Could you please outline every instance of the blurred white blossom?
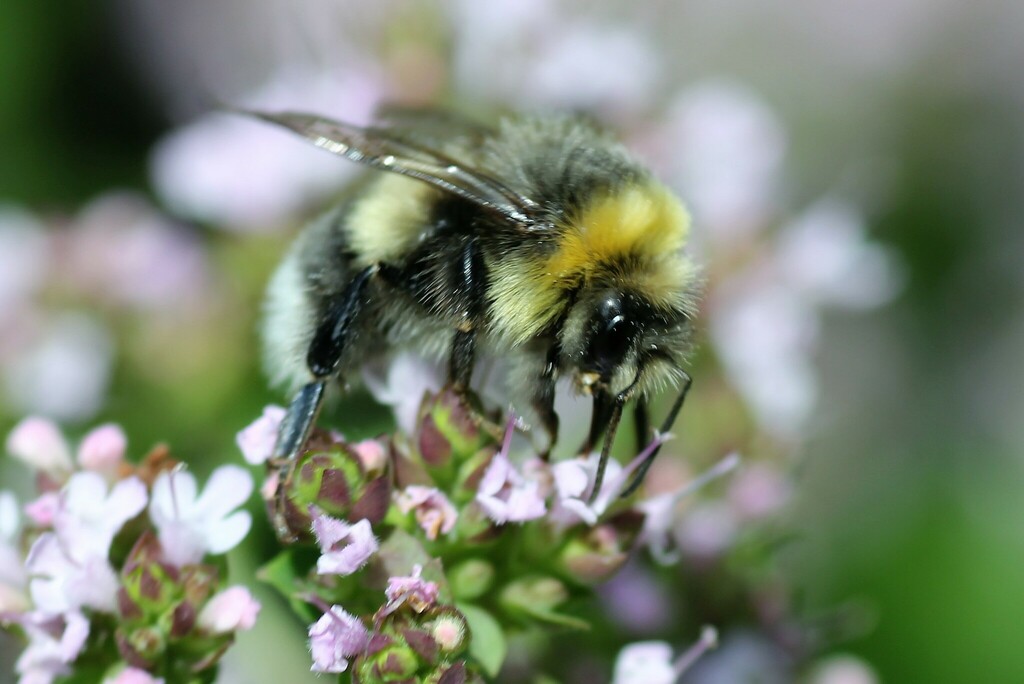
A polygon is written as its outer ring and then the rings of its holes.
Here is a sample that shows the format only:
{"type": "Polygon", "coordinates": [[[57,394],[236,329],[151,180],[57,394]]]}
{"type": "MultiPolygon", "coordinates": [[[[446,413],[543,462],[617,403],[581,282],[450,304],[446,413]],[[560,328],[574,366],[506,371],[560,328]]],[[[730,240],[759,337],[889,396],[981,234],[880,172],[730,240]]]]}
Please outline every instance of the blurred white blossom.
{"type": "Polygon", "coordinates": [[[83,420],[96,414],[104,403],[113,365],[114,343],[107,328],[87,314],[67,312],[58,314],[47,320],[39,336],[9,359],[5,368],[1,368],[7,400],[17,413],[38,413],[64,421],[83,420]]]}
{"type": "MultiPolygon", "coordinates": [[[[153,184],[165,203],[178,215],[234,230],[270,230],[285,227],[295,215],[317,200],[323,200],[360,172],[358,165],[320,150],[290,134],[236,112],[212,112],[168,134],[154,149],[150,166],[153,184]]],[[[383,96],[383,88],[372,63],[351,64],[348,69],[318,72],[299,69],[283,69],[261,88],[231,104],[240,108],[268,111],[292,110],[313,112],[348,122],[367,123],[383,96]]]]}

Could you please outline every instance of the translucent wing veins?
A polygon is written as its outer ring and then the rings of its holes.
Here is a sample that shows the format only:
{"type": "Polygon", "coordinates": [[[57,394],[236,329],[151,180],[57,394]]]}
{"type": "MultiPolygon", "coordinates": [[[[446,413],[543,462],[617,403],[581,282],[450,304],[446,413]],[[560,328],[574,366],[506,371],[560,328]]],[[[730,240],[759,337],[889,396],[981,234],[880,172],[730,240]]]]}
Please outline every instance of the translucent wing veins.
{"type": "Polygon", "coordinates": [[[537,219],[537,203],[510,188],[499,180],[461,163],[440,151],[420,146],[405,140],[387,129],[365,128],[312,115],[287,112],[282,113],[244,112],[250,115],[292,130],[321,148],[365,165],[406,175],[420,180],[498,213],[526,230],[535,230],[545,228],[537,219]]]}

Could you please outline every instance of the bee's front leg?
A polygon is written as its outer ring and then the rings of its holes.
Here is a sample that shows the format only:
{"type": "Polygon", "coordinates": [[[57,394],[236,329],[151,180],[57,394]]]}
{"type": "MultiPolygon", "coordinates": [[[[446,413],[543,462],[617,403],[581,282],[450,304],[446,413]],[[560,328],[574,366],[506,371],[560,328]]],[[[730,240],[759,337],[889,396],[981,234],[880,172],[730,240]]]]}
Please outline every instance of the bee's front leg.
{"type": "Polygon", "coordinates": [[[297,459],[308,439],[320,410],[327,382],[335,375],[346,347],[351,338],[354,322],[365,305],[367,286],[379,267],[372,264],[357,274],[340,293],[330,300],[313,335],[307,355],[307,365],[314,379],[301,388],[290,404],[280,427],[271,462],[279,470],[273,517],[276,534],[283,541],[294,541],[296,536],[287,523],[287,493],[293,477],[297,459]]]}

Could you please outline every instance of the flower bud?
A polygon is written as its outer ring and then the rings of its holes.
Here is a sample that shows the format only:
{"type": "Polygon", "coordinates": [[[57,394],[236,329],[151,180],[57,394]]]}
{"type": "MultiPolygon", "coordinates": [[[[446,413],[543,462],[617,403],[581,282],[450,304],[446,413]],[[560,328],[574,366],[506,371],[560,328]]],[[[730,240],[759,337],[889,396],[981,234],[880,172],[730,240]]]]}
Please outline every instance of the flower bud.
{"type": "Polygon", "coordinates": [[[143,626],[136,629],[118,628],[116,635],[117,647],[122,657],[131,665],[142,668],[147,668],[160,658],[166,647],[166,637],[159,628],[151,626],[143,626]]]}
{"type": "Polygon", "coordinates": [[[420,660],[416,653],[410,646],[396,641],[362,660],[357,670],[360,682],[399,682],[413,678],[421,666],[420,660]]]}
{"type": "Polygon", "coordinates": [[[464,615],[455,608],[448,606],[438,608],[431,613],[431,617],[424,625],[440,650],[447,656],[458,654],[468,646],[469,640],[469,634],[468,623],[464,615]]]}
{"type": "Polygon", "coordinates": [[[593,527],[578,527],[576,536],[563,547],[558,560],[568,576],[585,584],[595,584],[608,580],[619,571],[628,559],[628,554],[644,518],[627,511],[606,522],[593,527]]]}
{"type": "Polygon", "coordinates": [[[511,583],[502,590],[500,600],[505,607],[513,611],[525,612],[529,614],[551,611],[566,601],[569,596],[568,590],[563,582],[554,577],[532,576],[511,583]]]}
{"type": "Polygon", "coordinates": [[[481,559],[469,559],[454,566],[448,573],[448,581],[456,600],[473,600],[485,594],[492,586],[495,575],[495,568],[489,563],[481,559]]]}
{"type": "Polygon", "coordinates": [[[422,461],[435,482],[444,485],[449,484],[455,475],[457,466],[475,454],[491,440],[488,434],[480,428],[480,409],[450,387],[438,394],[427,398],[421,411],[421,417],[417,430],[416,439],[422,461]]]}

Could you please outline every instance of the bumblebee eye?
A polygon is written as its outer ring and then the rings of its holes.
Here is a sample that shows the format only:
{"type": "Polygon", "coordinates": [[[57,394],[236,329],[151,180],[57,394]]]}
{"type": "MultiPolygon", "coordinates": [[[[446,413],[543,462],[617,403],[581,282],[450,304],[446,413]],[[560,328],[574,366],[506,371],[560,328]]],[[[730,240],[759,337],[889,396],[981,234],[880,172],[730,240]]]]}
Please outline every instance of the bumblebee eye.
{"type": "Polygon", "coordinates": [[[624,315],[618,315],[606,322],[604,329],[595,340],[595,350],[596,356],[609,360],[621,359],[627,351],[631,337],[630,332],[631,327],[624,315]]]}
{"type": "Polygon", "coordinates": [[[635,336],[636,326],[635,322],[623,312],[621,300],[613,295],[602,302],[592,323],[589,350],[588,366],[600,372],[604,375],[611,373],[622,361],[628,352],[635,336]]]}

